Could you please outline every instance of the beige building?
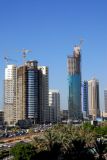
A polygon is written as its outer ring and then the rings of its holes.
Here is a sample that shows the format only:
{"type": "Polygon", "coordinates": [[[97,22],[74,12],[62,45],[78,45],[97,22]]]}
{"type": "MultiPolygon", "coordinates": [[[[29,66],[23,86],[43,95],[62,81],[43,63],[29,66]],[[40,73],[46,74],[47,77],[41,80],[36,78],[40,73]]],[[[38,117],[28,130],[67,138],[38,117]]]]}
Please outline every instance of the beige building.
{"type": "Polygon", "coordinates": [[[94,79],[88,81],[88,103],[89,117],[93,119],[94,120],[98,117],[100,116],[100,112],[99,101],[99,84],[98,79],[97,81],[94,77],[94,79]]]}
{"type": "Polygon", "coordinates": [[[17,68],[17,77],[16,92],[16,123],[18,120],[22,120],[26,119],[26,106],[25,108],[26,104],[26,81],[27,83],[26,78],[27,74],[26,76],[27,67],[25,66],[21,66],[17,68]]]}
{"type": "Polygon", "coordinates": [[[101,118],[102,117],[107,119],[107,112],[102,112],[101,114],[101,118]]]}
{"type": "Polygon", "coordinates": [[[7,65],[5,69],[5,73],[4,88],[4,121],[6,125],[10,125],[11,126],[15,125],[16,119],[16,75],[17,69],[15,65],[7,65]]]}

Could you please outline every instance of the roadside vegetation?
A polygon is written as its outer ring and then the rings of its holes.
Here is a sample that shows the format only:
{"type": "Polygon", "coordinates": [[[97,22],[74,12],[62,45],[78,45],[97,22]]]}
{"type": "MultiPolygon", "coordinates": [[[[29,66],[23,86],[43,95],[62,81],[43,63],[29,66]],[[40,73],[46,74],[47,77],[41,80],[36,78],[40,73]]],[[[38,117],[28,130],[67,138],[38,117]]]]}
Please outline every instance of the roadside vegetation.
{"type": "Polygon", "coordinates": [[[107,158],[107,142],[105,136],[106,138],[107,132],[107,124],[106,122],[99,126],[94,126],[89,123],[84,123],[84,124],[80,126],[68,125],[63,125],[61,124],[55,125],[51,128],[44,131],[43,135],[38,137],[35,136],[30,144],[19,143],[11,149],[10,153],[13,155],[15,160],[44,160],[42,159],[51,160],[106,160],[107,158]]]}

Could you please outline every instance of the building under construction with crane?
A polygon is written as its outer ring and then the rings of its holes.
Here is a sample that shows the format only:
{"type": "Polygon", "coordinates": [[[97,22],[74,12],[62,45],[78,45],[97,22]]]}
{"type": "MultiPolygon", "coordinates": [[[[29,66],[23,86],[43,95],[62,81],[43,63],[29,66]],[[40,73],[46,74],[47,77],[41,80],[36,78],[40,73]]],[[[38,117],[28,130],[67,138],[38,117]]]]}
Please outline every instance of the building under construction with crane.
{"type": "Polygon", "coordinates": [[[16,110],[17,115],[16,117],[17,121],[19,120],[30,119],[34,119],[34,117],[37,122],[38,120],[39,109],[38,106],[38,76],[37,61],[29,61],[25,63],[27,64],[21,66],[17,68],[17,85],[16,91],[17,95],[16,110]]]}
{"type": "Polygon", "coordinates": [[[36,60],[26,61],[28,62],[25,61],[26,55],[27,52],[28,54],[28,50],[24,50],[26,49],[22,50],[23,62],[24,62],[23,65],[17,67],[14,65],[7,65],[5,71],[5,79],[4,98],[4,113],[5,117],[4,120],[7,125],[15,125],[15,123],[21,120],[31,120],[31,122],[36,123],[44,123],[48,122],[48,96],[48,67],[44,66],[38,66],[38,62],[36,60]]]}
{"type": "Polygon", "coordinates": [[[17,87],[16,91],[17,95],[16,104],[16,117],[17,121],[19,120],[30,119],[34,122],[32,123],[44,123],[48,121],[47,115],[46,115],[48,111],[48,67],[44,66],[38,66],[38,62],[35,60],[31,61],[27,61],[24,65],[17,68],[17,87]]]}
{"type": "Polygon", "coordinates": [[[74,48],[73,54],[71,57],[71,55],[67,57],[67,61],[68,75],[68,83],[69,87],[68,102],[68,118],[69,122],[71,122],[75,120],[80,120],[82,116],[81,101],[81,55],[80,51],[81,53],[80,45],[76,45],[74,48]]]}

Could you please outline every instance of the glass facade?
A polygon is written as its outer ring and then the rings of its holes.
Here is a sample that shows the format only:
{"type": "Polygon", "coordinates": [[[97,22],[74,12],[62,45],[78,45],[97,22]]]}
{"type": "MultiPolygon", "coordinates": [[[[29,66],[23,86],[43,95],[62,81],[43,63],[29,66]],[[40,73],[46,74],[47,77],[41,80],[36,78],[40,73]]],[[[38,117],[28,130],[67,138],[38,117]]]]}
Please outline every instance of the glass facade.
{"type": "Polygon", "coordinates": [[[81,118],[81,76],[79,75],[73,75],[69,76],[69,81],[68,79],[69,83],[69,94],[68,105],[69,109],[68,107],[69,111],[69,119],[71,119],[76,120],[81,118]]]}
{"type": "Polygon", "coordinates": [[[73,56],[68,56],[68,83],[69,87],[68,102],[68,117],[69,121],[76,120],[82,119],[81,118],[82,114],[81,103],[81,70],[80,61],[81,63],[80,47],[78,46],[76,46],[74,47],[73,56]]]}
{"type": "Polygon", "coordinates": [[[17,122],[18,120],[22,120],[29,119],[32,123],[36,124],[37,123],[42,123],[46,121],[43,121],[45,116],[45,109],[47,114],[48,102],[48,68],[45,66],[38,67],[38,63],[36,60],[26,61],[25,65],[18,68],[17,77],[17,122]]]}
{"type": "Polygon", "coordinates": [[[34,118],[36,120],[38,116],[38,71],[33,69],[29,69],[28,72],[28,118],[34,118]]]}

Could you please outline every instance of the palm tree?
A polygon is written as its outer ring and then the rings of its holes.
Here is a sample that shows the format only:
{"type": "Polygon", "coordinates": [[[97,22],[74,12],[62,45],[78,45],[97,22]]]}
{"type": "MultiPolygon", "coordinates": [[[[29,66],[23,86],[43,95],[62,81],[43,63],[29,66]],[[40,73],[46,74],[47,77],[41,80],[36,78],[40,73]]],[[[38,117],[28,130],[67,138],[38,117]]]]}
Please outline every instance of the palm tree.
{"type": "Polygon", "coordinates": [[[73,140],[69,143],[69,147],[67,151],[64,155],[64,160],[95,160],[94,157],[94,155],[90,152],[89,151],[87,146],[86,148],[86,143],[84,139],[77,138],[73,140]]]}
{"type": "Polygon", "coordinates": [[[47,130],[42,137],[35,137],[34,140],[34,144],[37,149],[39,153],[39,157],[44,157],[44,154],[47,158],[46,159],[48,160],[49,158],[52,159],[56,160],[59,158],[61,158],[61,160],[75,160],[79,159],[80,160],[81,158],[83,159],[92,160],[94,159],[94,155],[90,152],[90,147],[94,146],[95,142],[96,135],[94,131],[89,132],[91,131],[89,129],[81,127],[82,126],[77,127],[69,125],[56,125],[52,128],[47,130]]]}
{"type": "Polygon", "coordinates": [[[33,137],[32,143],[35,148],[36,148],[37,152],[39,152],[47,150],[47,144],[45,139],[40,137],[35,137],[37,136],[33,137]]]}
{"type": "Polygon", "coordinates": [[[99,142],[97,139],[95,146],[95,148],[99,155],[99,160],[106,160],[107,158],[106,152],[107,154],[107,144],[105,143],[100,139],[99,142]],[[106,157],[104,156],[105,155],[106,155],[106,157]]]}
{"type": "Polygon", "coordinates": [[[61,147],[62,147],[61,143],[58,142],[57,135],[53,130],[49,130],[45,133],[44,137],[40,138],[41,137],[34,137],[33,139],[33,143],[35,147],[37,152],[38,152],[38,160],[42,160],[44,157],[48,160],[57,160],[61,153],[61,147]]]}

